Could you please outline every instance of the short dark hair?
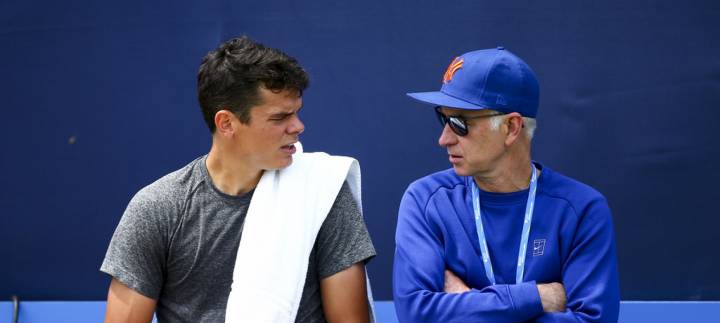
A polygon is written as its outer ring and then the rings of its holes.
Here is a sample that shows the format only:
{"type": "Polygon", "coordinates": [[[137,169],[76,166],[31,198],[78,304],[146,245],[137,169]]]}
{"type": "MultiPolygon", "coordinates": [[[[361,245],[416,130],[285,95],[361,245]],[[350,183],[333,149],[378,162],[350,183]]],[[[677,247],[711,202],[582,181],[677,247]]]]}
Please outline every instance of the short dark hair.
{"type": "Polygon", "coordinates": [[[267,47],[245,36],[227,41],[222,44],[215,50],[210,52],[204,57],[199,69],[197,78],[198,86],[198,100],[202,110],[203,116],[211,132],[215,132],[214,116],[219,110],[228,110],[232,112],[244,123],[250,123],[250,108],[258,104],[260,100],[258,90],[260,85],[274,92],[278,92],[288,89],[297,90],[299,95],[307,88],[309,81],[307,74],[295,59],[277,49],[267,47]]]}

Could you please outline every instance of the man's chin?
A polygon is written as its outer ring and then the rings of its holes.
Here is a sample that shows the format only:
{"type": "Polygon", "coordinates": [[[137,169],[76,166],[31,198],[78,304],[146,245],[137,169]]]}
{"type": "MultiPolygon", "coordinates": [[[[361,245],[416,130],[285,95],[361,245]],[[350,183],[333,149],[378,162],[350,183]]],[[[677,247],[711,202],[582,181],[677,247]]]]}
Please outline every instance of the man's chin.
{"type": "Polygon", "coordinates": [[[469,176],[470,174],[467,170],[463,168],[456,165],[453,165],[453,169],[455,173],[459,176],[469,176]]]}
{"type": "Polygon", "coordinates": [[[266,170],[277,170],[285,168],[291,165],[293,161],[293,157],[292,156],[288,156],[287,158],[281,161],[280,161],[274,165],[265,169],[266,170]]]}

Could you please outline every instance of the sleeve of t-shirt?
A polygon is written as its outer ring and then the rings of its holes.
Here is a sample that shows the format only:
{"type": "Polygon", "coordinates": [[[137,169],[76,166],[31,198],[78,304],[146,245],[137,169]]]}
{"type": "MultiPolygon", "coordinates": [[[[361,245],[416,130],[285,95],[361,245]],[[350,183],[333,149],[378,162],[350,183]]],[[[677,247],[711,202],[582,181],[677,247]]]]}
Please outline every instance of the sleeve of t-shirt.
{"type": "Polygon", "coordinates": [[[359,207],[354,198],[347,183],[344,183],[335,201],[318,234],[316,241],[318,260],[318,272],[320,279],[324,279],[348,268],[356,263],[361,262],[367,263],[376,253],[359,207]]]}
{"type": "Polygon", "coordinates": [[[110,275],[125,285],[141,294],[154,299],[158,298],[164,280],[163,276],[168,238],[168,226],[167,215],[172,209],[168,202],[146,188],[137,193],[129,203],[113,235],[100,270],[110,275]]]}

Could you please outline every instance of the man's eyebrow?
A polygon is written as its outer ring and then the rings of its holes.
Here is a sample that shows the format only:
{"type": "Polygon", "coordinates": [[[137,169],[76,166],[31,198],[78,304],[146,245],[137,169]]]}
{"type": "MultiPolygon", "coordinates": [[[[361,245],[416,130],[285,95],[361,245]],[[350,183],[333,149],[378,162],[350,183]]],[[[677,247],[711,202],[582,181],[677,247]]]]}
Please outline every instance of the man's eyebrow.
{"type": "Polygon", "coordinates": [[[465,117],[462,113],[462,111],[452,110],[448,109],[445,111],[444,111],[441,109],[440,108],[440,113],[447,117],[465,117]]]}
{"type": "Polygon", "coordinates": [[[465,113],[459,112],[455,112],[457,113],[446,114],[445,113],[446,117],[466,118],[470,119],[480,117],[486,117],[495,116],[499,114],[493,113],[483,113],[475,115],[471,114],[469,115],[465,113]]]}
{"type": "Polygon", "coordinates": [[[268,116],[271,118],[275,118],[286,117],[292,115],[293,113],[284,112],[280,112],[278,113],[273,113],[268,116]]]}
{"type": "Polygon", "coordinates": [[[461,112],[451,112],[449,113],[443,113],[446,117],[450,117],[463,118],[468,116],[466,115],[461,112]]]}
{"type": "Polygon", "coordinates": [[[271,113],[270,116],[271,117],[275,118],[280,117],[285,117],[291,115],[300,111],[303,107],[304,106],[300,106],[298,109],[292,112],[283,111],[281,112],[271,113]]]}

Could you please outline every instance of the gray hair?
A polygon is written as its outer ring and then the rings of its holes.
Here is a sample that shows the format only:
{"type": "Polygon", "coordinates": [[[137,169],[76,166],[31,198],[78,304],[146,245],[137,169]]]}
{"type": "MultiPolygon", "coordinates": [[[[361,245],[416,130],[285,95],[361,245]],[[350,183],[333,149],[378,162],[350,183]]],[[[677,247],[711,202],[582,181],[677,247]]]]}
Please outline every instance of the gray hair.
{"type": "MultiPolygon", "coordinates": [[[[535,118],[523,117],[524,128],[526,136],[531,140],[533,139],[533,136],[537,126],[537,122],[535,118]]],[[[491,129],[495,131],[499,130],[501,124],[504,118],[504,115],[499,115],[491,118],[490,121],[491,129]]]]}

